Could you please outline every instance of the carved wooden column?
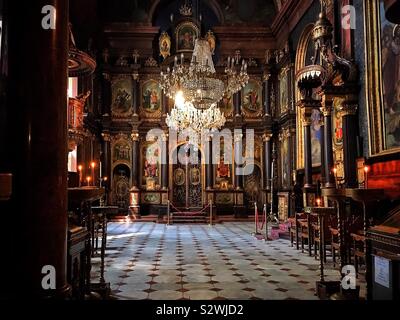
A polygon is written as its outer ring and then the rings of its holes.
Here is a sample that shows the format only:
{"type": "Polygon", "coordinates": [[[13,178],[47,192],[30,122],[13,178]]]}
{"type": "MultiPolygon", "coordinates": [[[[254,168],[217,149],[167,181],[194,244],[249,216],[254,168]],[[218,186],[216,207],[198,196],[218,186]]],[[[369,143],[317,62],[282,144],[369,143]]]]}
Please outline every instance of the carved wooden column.
{"type": "Polygon", "coordinates": [[[242,158],[243,146],[243,134],[236,134],[234,138],[235,161],[235,166],[234,164],[235,172],[235,180],[236,190],[243,190],[243,176],[242,172],[244,168],[242,164],[237,163],[237,159],[238,160],[242,158]]]}
{"type": "Polygon", "coordinates": [[[207,149],[208,149],[206,153],[207,158],[206,169],[206,189],[208,190],[212,190],[213,188],[213,154],[212,145],[213,147],[212,140],[212,135],[209,135],[207,138],[207,145],[208,143],[207,149]]]}
{"type": "Polygon", "coordinates": [[[324,119],[324,147],[322,151],[324,155],[325,184],[324,185],[325,188],[335,188],[335,179],[333,171],[334,165],[333,153],[332,134],[332,118],[333,102],[332,98],[328,97],[324,95],[322,98],[322,106],[321,111],[323,115],[324,119]]]}
{"type": "Polygon", "coordinates": [[[237,92],[238,93],[233,94],[233,101],[234,107],[235,117],[241,117],[241,91],[237,92]]]}
{"type": "MultiPolygon", "coordinates": [[[[109,195],[111,191],[110,189],[111,183],[110,185],[111,179],[111,138],[110,133],[107,131],[102,133],[103,140],[102,149],[102,168],[103,176],[103,180],[102,184],[106,189],[107,198],[108,198],[108,193],[109,195]]],[[[109,203],[107,199],[106,198],[106,202],[109,203]]]]}
{"type": "Polygon", "coordinates": [[[112,92],[111,83],[110,79],[110,75],[107,73],[103,73],[102,86],[102,110],[103,116],[111,116],[112,92]]]}
{"type": "Polygon", "coordinates": [[[312,159],[311,138],[311,126],[312,122],[311,117],[312,113],[313,105],[315,105],[315,100],[309,99],[303,99],[298,103],[300,103],[302,122],[303,127],[304,145],[304,187],[305,189],[313,187],[312,178],[312,159]]]}
{"type": "Polygon", "coordinates": [[[139,75],[138,73],[134,73],[133,76],[133,116],[136,121],[138,117],[139,108],[141,100],[140,87],[139,79],[139,75]]]}
{"type": "Polygon", "coordinates": [[[358,103],[355,96],[354,99],[347,99],[342,105],[339,109],[342,118],[343,132],[344,171],[345,175],[345,187],[350,188],[355,188],[358,186],[357,177],[357,166],[356,161],[357,155],[357,151],[356,144],[357,146],[356,120],[356,116],[358,105],[358,103]]]}
{"type": "Polygon", "coordinates": [[[136,190],[140,189],[139,188],[139,159],[140,155],[139,150],[139,133],[137,132],[132,132],[131,136],[132,142],[132,188],[136,190]]]}
{"type": "Polygon", "coordinates": [[[270,92],[269,81],[271,77],[271,75],[268,71],[268,73],[265,73],[263,79],[263,89],[264,97],[263,95],[264,101],[264,117],[269,117],[271,116],[270,99],[270,92]]]}
{"type": "Polygon", "coordinates": [[[263,136],[264,148],[264,160],[263,158],[264,164],[264,187],[265,191],[270,189],[271,175],[271,142],[272,134],[266,134],[263,136]]]}
{"type": "Polygon", "coordinates": [[[67,247],[67,109],[69,16],[68,0],[42,0],[23,2],[7,0],[8,34],[8,86],[7,96],[9,117],[7,123],[8,144],[6,155],[8,168],[13,177],[13,191],[11,203],[11,212],[2,212],[2,222],[5,226],[10,225],[18,226],[17,234],[13,228],[3,228],[1,239],[11,251],[3,253],[7,260],[4,264],[8,271],[1,270],[3,275],[2,290],[10,298],[22,297],[41,298],[65,297],[70,290],[66,280],[67,247]],[[49,15],[55,20],[55,29],[43,29],[42,24],[42,8],[49,4],[57,10],[49,15]],[[55,290],[44,290],[42,282],[47,284],[46,275],[55,276],[55,290]],[[16,276],[9,276],[10,272],[16,276]],[[13,242],[12,246],[7,243],[13,242]]]}
{"type": "Polygon", "coordinates": [[[161,173],[162,183],[161,183],[163,191],[164,190],[168,190],[169,184],[168,180],[169,176],[168,172],[169,170],[169,155],[168,138],[168,134],[164,134],[162,138],[162,147],[161,145],[162,151],[162,156],[161,173]]]}

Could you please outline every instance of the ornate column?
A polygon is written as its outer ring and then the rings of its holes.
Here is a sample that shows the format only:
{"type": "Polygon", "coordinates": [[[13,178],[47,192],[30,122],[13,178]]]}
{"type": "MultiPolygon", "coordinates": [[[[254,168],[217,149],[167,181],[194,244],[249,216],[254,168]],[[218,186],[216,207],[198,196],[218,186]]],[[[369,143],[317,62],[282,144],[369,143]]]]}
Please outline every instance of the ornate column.
{"type": "Polygon", "coordinates": [[[241,117],[241,91],[237,92],[238,93],[233,94],[233,101],[234,107],[235,117],[241,117]]]}
{"type": "MultiPolygon", "coordinates": [[[[325,185],[326,179],[325,160],[325,151],[324,153],[325,147],[325,124],[323,118],[321,117],[320,125],[321,137],[321,182],[321,187],[325,185]]],[[[318,188],[320,187],[319,185],[318,188]]]]}
{"type": "Polygon", "coordinates": [[[139,154],[140,156],[139,149],[139,133],[137,132],[132,132],[131,136],[132,140],[132,189],[138,190],[139,188],[139,154]]]}
{"type": "Polygon", "coordinates": [[[344,165],[345,183],[345,187],[350,188],[355,188],[358,186],[357,179],[357,166],[356,162],[357,154],[356,147],[357,143],[356,134],[356,118],[355,116],[357,112],[358,104],[356,97],[348,97],[339,109],[342,118],[343,128],[343,145],[344,165]]]}
{"type": "Polygon", "coordinates": [[[132,77],[133,77],[133,115],[136,119],[138,116],[139,109],[140,103],[140,96],[141,98],[140,92],[139,75],[138,73],[134,73],[132,77]]]}
{"type": "Polygon", "coordinates": [[[335,188],[335,179],[333,171],[334,163],[333,155],[332,132],[332,118],[333,102],[332,98],[328,97],[325,94],[322,98],[322,106],[321,111],[323,115],[324,119],[324,146],[323,150],[324,158],[325,181],[324,188],[335,188]]]}
{"type": "Polygon", "coordinates": [[[311,137],[311,126],[312,122],[311,119],[312,109],[311,105],[315,102],[311,99],[305,99],[300,101],[302,114],[301,113],[302,119],[303,130],[304,142],[304,188],[308,189],[313,187],[312,178],[312,160],[311,137]]]}
{"type": "Polygon", "coordinates": [[[102,133],[103,140],[102,147],[102,164],[103,180],[102,185],[106,188],[106,192],[107,196],[106,203],[109,203],[108,198],[108,194],[110,194],[111,190],[110,185],[111,187],[110,181],[111,183],[111,137],[110,132],[106,131],[102,133]]]}
{"type": "Polygon", "coordinates": [[[7,298],[16,298],[22,295],[33,298],[64,298],[70,290],[66,280],[67,249],[67,109],[69,16],[68,0],[45,0],[29,1],[21,5],[19,1],[7,0],[8,35],[8,85],[7,90],[8,110],[7,133],[9,142],[6,153],[8,171],[13,174],[13,192],[10,204],[10,212],[3,212],[2,221],[4,225],[18,225],[17,236],[12,228],[4,228],[1,237],[3,243],[13,242],[12,246],[6,245],[4,254],[8,258],[1,271],[5,275],[11,271],[17,276],[13,277],[7,276],[3,277],[2,290],[7,294],[7,298]],[[43,29],[41,22],[45,15],[41,13],[45,5],[51,5],[57,10],[49,14],[55,22],[55,29],[43,29]],[[53,274],[55,288],[51,290],[43,288],[42,283],[49,284],[53,274]]]}
{"type": "Polygon", "coordinates": [[[234,138],[235,161],[235,166],[234,164],[235,170],[235,182],[236,190],[243,190],[243,176],[241,173],[244,165],[236,163],[237,159],[242,159],[243,149],[243,134],[236,134],[234,138]]]}
{"type": "Polygon", "coordinates": [[[208,190],[212,190],[213,188],[213,154],[212,145],[213,147],[212,140],[213,136],[210,134],[207,138],[207,142],[208,146],[207,147],[208,151],[206,154],[207,158],[206,169],[206,189],[208,190]]]}
{"type": "Polygon", "coordinates": [[[164,134],[162,138],[162,156],[161,173],[162,183],[161,183],[163,191],[164,190],[168,190],[169,184],[168,180],[169,174],[168,176],[169,166],[169,157],[168,138],[168,134],[164,134]]]}
{"type": "Polygon", "coordinates": [[[110,75],[107,73],[103,73],[102,86],[102,100],[103,108],[102,110],[103,116],[111,116],[112,93],[111,83],[110,79],[110,75]]]}
{"type": "Polygon", "coordinates": [[[269,82],[271,75],[269,72],[264,74],[263,81],[264,102],[264,117],[270,117],[271,115],[270,100],[270,93],[269,82]]]}
{"type": "Polygon", "coordinates": [[[270,187],[271,175],[271,142],[272,134],[266,134],[263,136],[264,148],[264,160],[263,158],[264,164],[264,189],[269,191],[270,187]]]}

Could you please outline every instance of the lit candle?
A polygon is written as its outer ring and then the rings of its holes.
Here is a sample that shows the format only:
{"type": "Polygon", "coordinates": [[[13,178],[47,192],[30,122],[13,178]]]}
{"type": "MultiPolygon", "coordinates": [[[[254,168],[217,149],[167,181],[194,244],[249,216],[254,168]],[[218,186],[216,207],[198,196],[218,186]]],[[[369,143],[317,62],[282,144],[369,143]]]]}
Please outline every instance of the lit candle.
{"type": "Polygon", "coordinates": [[[87,185],[88,186],[90,186],[91,177],[89,176],[86,177],[87,185]]]}
{"type": "Polygon", "coordinates": [[[79,180],[79,187],[81,187],[82,179],[82,172],[83,166],[81,165],[78,166],[79,180]]]}
{"type": "Polygon", "coordinates": [[[337,189],[338,188],[337,177],[337,169],[335,166],[333,169],[335,181],[335,185],[337,189]]]}
{"type": "Polygon", "coordinates": [[[95,168],[96,164],[93,160],[93,162],[91,162],[92,176],[92,181],[94,187],[95,181],[95,168]]]}
{"type": "Polygon", "coordinates": [[[366,166],[364,168],[364,188],[367,189],[368,187],[368,176],[369,168],[370,167],[366,166]]]}
{"type": "Polygon", "coordinates": [[[320,207],[321,205],[321,199],[319,198],[316,199],[317,207],[320,207]]]}

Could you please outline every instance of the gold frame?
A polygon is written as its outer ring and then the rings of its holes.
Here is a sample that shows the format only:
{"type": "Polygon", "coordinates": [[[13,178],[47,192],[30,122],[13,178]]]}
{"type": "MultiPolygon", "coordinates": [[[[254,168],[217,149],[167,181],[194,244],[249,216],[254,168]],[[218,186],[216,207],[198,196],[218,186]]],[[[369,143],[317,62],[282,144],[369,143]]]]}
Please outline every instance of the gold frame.
{"type": "Polygon", "coordinates": [[[262,82],[260,78],[258,77],[250,76],[249,82],[248,83],[245,87],[241,89],[241,110],[244,117],[247,121],[255,120],[259,121],[263,113],[262,88],[262,82]],[[244,94],[247,87],[250,83],[256,84],[258,87],[259,94],[259,98],[261,101],[259,110],[254,112],[246,109],[244,106],[244,94]]]}
{"type": "Polygon", "coordinates": [[[381,54],[381,38],[380,15],[380,0],[370,0],[364,2],[365,23],[364,24],[365,42],[366,90],[365,94],[368,113],[369,141],[369,156],[375,156],[385,154],[391,154],[399,152],[400,148],[386,149],[386,141],[384,129],[383,100],[383,96],[381,54]]]}
{"type": "Polygon", "coordinates": [[[157,122],[160,117],[161,117],[162,113],[162,90],[158,87],[159,82],[151,77],[147,78],[140,82],[140,103],[139,112],[141,117],[149,119],[157,119],[157,122]],[[143,105],[143,98],[144,90],[145,86],[150,83],[153,83],[157,85],[159,95],[160,105],[158,109],[151,112],[146,110],[143,105]]]}
{"type": "Polygon", "coordinates": [[[177,53],[186,52],[193,52],[193,49],[181,49],[179,46],[179,33],[184,27],[189,26],[195,31],[195,39],[199,38],[200,34],[200,31],[198,26],[194,23],[190,21],[185,21],[183,22],[182,22],[176,27],[175,32],[175,37],[176,51],[177,53]]]}

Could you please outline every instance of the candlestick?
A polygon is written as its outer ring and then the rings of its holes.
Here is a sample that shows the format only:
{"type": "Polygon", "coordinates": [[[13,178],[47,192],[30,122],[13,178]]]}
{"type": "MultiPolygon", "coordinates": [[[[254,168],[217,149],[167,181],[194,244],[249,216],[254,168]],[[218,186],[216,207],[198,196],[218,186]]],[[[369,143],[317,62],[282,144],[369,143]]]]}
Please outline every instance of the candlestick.
{"type": "Polygon", "coordinates": [[[81,165],[78,166],[79,180],[79,187],[81,187],[82,181],[82,172],[83,166],[81,165]]]}
{"type": "Polygon", "coordinates": [[[338,188],[337,173],[337,169],[335,166],[333,169],[335,181],[336,190],[338,188]]]}
{"type": "Polygon", "coordinates": [[[369,168],[370,167],[366,166],[364,168],[364,188],[367,189],[368,189],[368,176],[369,168]]]}
{"type": "Polygon", "coordinates": [[[92,181],[94,187],[95,184],[95,167],[96,165],[94,161],[92,163],[91,161],[92,176],[92,181]]]}

